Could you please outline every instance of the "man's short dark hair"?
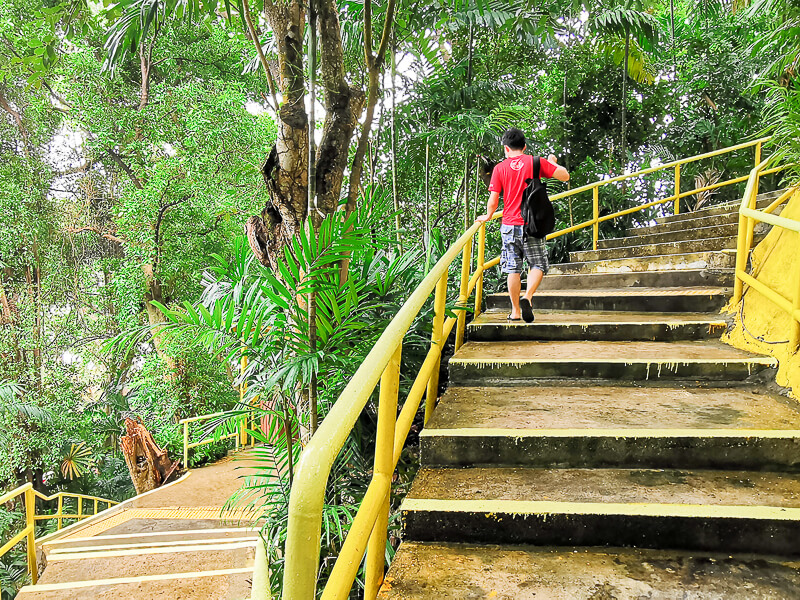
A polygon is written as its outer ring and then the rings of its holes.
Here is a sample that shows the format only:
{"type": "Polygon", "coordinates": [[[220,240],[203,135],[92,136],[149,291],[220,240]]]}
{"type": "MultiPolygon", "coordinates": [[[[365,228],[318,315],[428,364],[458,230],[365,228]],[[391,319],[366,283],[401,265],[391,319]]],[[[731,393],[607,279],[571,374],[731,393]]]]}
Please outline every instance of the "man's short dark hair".
{"type": "Polygon", "coordinates": [[[513,150],[523,150],[526,146],[525,136],[522,130],[518,128],[509,128],[503,135],[501,139],[501,143],[513,150]]]}

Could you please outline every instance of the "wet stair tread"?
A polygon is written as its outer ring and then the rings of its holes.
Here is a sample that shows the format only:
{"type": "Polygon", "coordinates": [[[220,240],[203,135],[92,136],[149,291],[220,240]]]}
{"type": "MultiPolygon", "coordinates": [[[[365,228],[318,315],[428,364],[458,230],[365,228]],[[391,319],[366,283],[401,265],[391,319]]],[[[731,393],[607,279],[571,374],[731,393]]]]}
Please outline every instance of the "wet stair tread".
{"type": "MultiPolygon", "coordinates": [[[[668,296],[702,296],[711,295],[727,297],[730,293],[730,288],[708,287],[673,287],[653,288],[641,287],[629,288],[597,288],[593,287],[586,289],[542,289],[537,291],[533,298],[533,303],[535,307],[537,297],[549,296],[594,297],[619,296],[651,296],[655,297],[668,296]]],[[[501,292],[490,296],[498,296],[507,298],[509,294],[501,292]]]]}
{"type": "Polygon", "coordinates": [[[516,327],[533,327],[544,324],[551,325],[582,326],[594,324],[668,324],[672,325],[693,324],[703,324],[725,326],[727,322],[718,315],[711,313],[668,313],[613,311],[558,311],[549,309],[536,311],[534,323],[517,322],[511,322],[507,320],[508,310],[497,310],[485,311],[475,318],[467,327],[475,328],[486,325],[504,325],[516,327]]]}
{"type": "Polygon", "coordinates": [[[654,342],[650,341],[552,341],[466,342],[450,360],[450,364],[465,363],[493,365],[498,364],[589,362],[628,363],[648,363],[655,364],[705,362],[742,362],[771,366],[776,364],[775,359],[736,349],[714,340],[695,341],[654,342]]]}
{"type": "Polygon", "coordinates": [[[800,562],[768,557],[626,548],[567,548],[404,542],[395,556],[379,596],[381,600],[418,600],[422,598],[435,598],[439,600],[462,600],[466,598],[494,598],[498,600],[520,600],[598,598],[629,600],[644,598],[676,599],[685,597],[738,599],[767,598],[792,598],[800,587],[800,562]]]}
{"type": "MultiPolygon", "coordinates": [[[[423,509],[428,500],[443,502],[430,503],[430,507],[476,507],[485,502],[483,510],[490,510],[490,503],[511,508],[510,503],[519,503],[518,511],[548,511],[569,510],[581,512],[587,510],[608,511],[610,505],[631,505],[631,511],[646,505],[659,505],[657,512],[668,515],[672,506],[693,506],[699,511],[704,506],[725,506],[730,508],[775,507],[783,509],[800,509],[800,475],[757,471],[721,471],[717,470],[592,468],[588,469],[507,467],[433,468],[427,467],[419,471],[403,506],[408,510],[423,509]],[[591,507],[568,506],[586,504],[591,507]]],[[[756,514],[751,510],[741,510],[742,515],[756,514]]]]}
{"type": "Polygon", "coordinates": [[[536,429],[604,429],[615,430],[626,429],[677,430],[681,429],[782,430],[800,430],[800,411],[780,396],[758,393],[751,388],[634,387],[600,386],[567,387],[556,386],[477,387],[449,387],[421,436],[444,435],[441,430],[468,429],[479,435],[481,429],[531,430],[536,429]]]}

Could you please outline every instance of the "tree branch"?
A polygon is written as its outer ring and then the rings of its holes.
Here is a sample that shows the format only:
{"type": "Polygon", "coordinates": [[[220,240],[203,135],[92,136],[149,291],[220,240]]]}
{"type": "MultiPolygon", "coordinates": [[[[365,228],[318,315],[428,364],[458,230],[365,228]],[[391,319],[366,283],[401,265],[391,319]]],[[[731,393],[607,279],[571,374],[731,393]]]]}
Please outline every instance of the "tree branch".
{"type": "Polygon", "coordinates": [[[12,116],[22,137],[23,143],[22,142],[23,148],[26,158],[30,158],[30,139],[26,128],[23,122],[21,114],[13,109],[5,97],[1,88],[0,90],[0,108],[2,108],[12,116]]]}
{"type": "Polygon", "coordinates": [[[248,30],[256,49],[260,61],[265,71],[268,80],[268,84],[276,112],[278,109],[278,102],[269,64],[265,56],[256,30],[253,24],[248,0],[242,0],[243,15],[245,19],[248,30]]]}
{"type": "Polygon", "coordinates": [[[131,168],[123,161],[121,156],[111,149],[107,149],[106,152],[114,161],[129,177],[134,185],[138,189],[143,189],[143,185],[131,168]]]}
{"type": "Polygon", "coordinates": [[[66,231],[67,233],[76,234],[87,232],[91,232],[95,233],[101,237],[118,244],[123,245],[126,243],[124,239],[118,237],[110,233],[103,233],[99,228],[90,226],[86,226],[79,228],[67,228],[66,231]]]}

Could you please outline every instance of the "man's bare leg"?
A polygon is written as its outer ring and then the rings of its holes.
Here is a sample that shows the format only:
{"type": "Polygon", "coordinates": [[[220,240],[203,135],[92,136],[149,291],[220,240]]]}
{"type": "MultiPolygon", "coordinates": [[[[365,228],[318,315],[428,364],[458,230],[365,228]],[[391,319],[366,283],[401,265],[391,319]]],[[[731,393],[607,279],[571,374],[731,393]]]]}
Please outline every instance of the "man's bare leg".
{"type": "Polygon", "coordinates": [[[513,319],[517,319],[521,318],[520,303],[521,279],[521,275],[518,273],[509,273],[507,277],[507,286],[512,306],[511,317],[513,319]]]}
{"type": "Polygon", "coordinates": [[[540,284],[542,280],[544,275],[543,271],[537,268],[529,269],[527,280],[527,289],[525,295],[529,302],[531,301],[533,295],[536,291],[540,284]]]}

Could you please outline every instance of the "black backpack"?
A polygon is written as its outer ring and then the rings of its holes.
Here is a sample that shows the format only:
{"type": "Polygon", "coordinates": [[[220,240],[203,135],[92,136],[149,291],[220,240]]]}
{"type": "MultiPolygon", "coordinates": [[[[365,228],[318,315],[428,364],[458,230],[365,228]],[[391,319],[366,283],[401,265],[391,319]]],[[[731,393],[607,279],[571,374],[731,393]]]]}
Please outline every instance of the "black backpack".
{"type": "Polygon", "coordinates": [[[521,215],[525,223],[524,232],[527,237],[544,238],[550,233],[554,231],[555,221],[554,207],[548,197],[546,185],[540,179],[540,159],[537,155],[533,157],[533,178],[525,180],[526,186],[523,191],[521,205],[521,215]]]}

